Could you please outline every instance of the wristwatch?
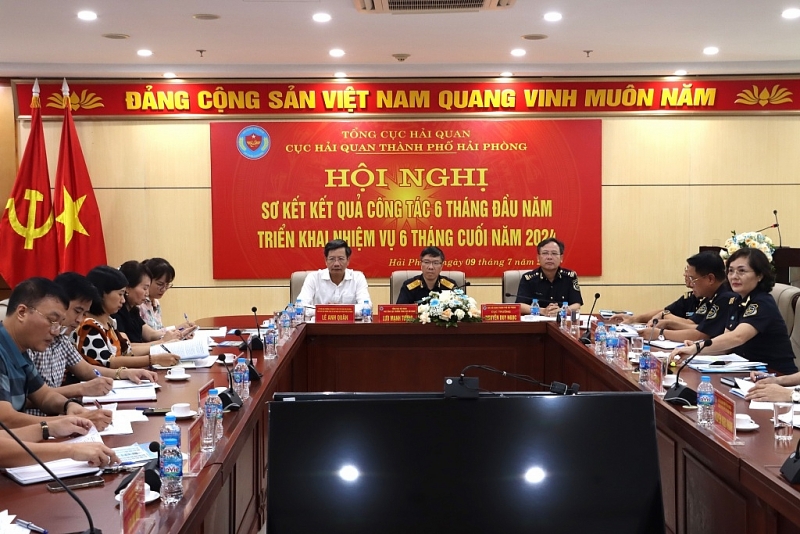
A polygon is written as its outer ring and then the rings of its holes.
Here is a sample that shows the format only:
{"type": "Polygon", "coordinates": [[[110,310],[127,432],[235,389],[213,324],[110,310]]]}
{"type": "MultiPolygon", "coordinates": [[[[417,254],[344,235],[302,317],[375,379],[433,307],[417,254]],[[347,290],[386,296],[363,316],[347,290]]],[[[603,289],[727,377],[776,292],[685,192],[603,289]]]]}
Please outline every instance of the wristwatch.
{"type": "Polygon", "coordinates": [[[662,328],[661,327],[658,338],[659,341],[663,341],[665,340],[664,331],[666,329],[662,328]]]}
{"type": "Polygon", "coordinates": [[[800,404],[800,386],[793,388],[791,395],[791,399],[794,404],[800,404]]]}
{"type": "Polygon", "coordinates": [[[42,440],[45,441],[49,440],[50,436],[49,429],[47,422],[43,421],[40,422],[42,433],[42,440]]]}
{"type": "Polygon", "coordinates": [[[72,403],[79,404],[77,405],[82,406],[82,402],[78,399],[74,398],[68,398],[64,404],[63,408],[63,412],[66,416],[67,412],[68,404],[72,403]]]}

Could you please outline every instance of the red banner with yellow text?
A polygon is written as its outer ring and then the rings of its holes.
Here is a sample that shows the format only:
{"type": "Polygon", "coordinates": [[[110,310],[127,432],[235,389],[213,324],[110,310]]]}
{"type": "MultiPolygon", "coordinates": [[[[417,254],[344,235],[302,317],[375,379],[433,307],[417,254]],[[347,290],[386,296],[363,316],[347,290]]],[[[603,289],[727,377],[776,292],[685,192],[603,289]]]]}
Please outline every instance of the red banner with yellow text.
{"type": "MultiPolygon", "coordinates": [[[[70,81],[71,92],[68,101],[76,117],[119,117],[123,118],[204,116],[209,117],[242,116],[319,116],[341,114],[364,114],[407,115],[416,114],[461,115],[468,113],[540,114],[608,114],[653,112],[686,114],[723,112],[740,114],[769,112],[780,113],[800,111],[800,77],[731,78],[667,77],[655,79],[591,79],[474,79],[435,81],[413,79],[397,81],[346,80],[326,81],[303,80],[279,82],[271,81],[130,81],[126,80],[90,81],[70,81]]],[[[42,116],[59,116],[67,100],[61,96],[61,80],[41,83],[42,116]]],[[[26,113],[32,82],[14,82],[18,116],[26,113]]]]}
{"type": "Polygon", "coordinates": [[[219,279],[286,278],[294,271],[324,267],[323,246],[331,239],[345,239],[354,250],[349,266],[373,277],[386,277],[394,270],[419,268],[419,250],[434,244],[446,252],[445,270],[464,270],[469,277],[500,276],[504,270],[536,268],[536,243],[553,236],[567,243],[564,265],[585,276],[601,275],[601,122],[597,120],[470,120],[466,121],[364,121],[240,123],[211,123],[211,167],[214,277],[219,279]]]}

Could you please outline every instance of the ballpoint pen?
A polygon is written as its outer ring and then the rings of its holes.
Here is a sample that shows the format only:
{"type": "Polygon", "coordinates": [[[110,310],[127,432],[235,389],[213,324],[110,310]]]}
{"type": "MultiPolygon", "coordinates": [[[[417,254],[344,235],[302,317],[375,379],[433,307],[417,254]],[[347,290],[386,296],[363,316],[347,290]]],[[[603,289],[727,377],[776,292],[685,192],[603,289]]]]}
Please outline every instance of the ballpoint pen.
{"type": "Polygon", "coordinates": [[[48,534],[48,530],[43,528],[36,525],[31,522],[25,521],[21,519],[16,519],[14,523],[20,526],[20,527],[25,528],[31,531],[31,532],[35,532],[43,534],[48,534]]]}
{"type": "MultiPolygon", "coordinates": [[[[101,373],[96,369],[92,370],[97,377],[102,377],[101,373]]],[[[112,388],[110,391],[111,394],[115,393],[114,389],[112,388]]]]}

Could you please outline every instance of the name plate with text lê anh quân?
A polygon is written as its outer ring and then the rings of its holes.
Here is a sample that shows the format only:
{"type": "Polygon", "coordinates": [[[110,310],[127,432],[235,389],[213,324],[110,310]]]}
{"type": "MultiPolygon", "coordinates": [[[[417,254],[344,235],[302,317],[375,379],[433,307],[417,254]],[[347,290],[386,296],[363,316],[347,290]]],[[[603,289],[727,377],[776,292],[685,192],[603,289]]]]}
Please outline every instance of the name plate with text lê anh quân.
{"type": "Polygon", "coordinates": [[[482,322],[511,322],[520,321],[521,315],[520,308],[520,304],[481,304],[481,316],[482,322]]]}
{"type": "Polygon", "coordinates": [[[342,304],[317,304],[315,307],[315,322],[320,323],[353,323],[355,320],[355,306],[342,304]]]}

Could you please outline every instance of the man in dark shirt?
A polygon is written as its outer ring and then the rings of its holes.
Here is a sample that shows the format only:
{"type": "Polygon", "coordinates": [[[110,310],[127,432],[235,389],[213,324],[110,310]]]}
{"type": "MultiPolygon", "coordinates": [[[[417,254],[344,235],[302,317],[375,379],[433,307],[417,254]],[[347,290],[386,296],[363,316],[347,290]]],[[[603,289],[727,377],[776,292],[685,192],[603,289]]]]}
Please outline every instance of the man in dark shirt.
{"type": "Polygon", "coordinates": [[[717,254],[705,252],[688,257],[685,276],[692,289],[692,295],[697,303],[696,308],[692,310],[689,298],[678,299],[679,304],[672,308],[664,308],[671,313],[665,313],[654,328],[647,328],[640,330],[639,334],[647,340],[658,336],[659,340],[683,341],[688,340],[698,341],[715,337],[725,332],[726,322],[732,308],[735,308],[738,295],[731,291],[727,283],[724,260],[717,254]]]}
{"type": "Polygon", "coordinates": [[[530,314],[532,300],[537,299],[542,315],[551,316],[556,316],[563,302],[568,302],[570,309],[579,310],[583,303],[576,271],[561,268],[565,245],[555,238],[549,238],[542,241],[537,245],[538,259],[540,267],[523,275],[518,288],[516,302],[521,304],[521,313],[530,314]]]}
{"type": "Polygon", "coordinates": [[[422,273],[404,282],[397,300],[397,304],[412,304],[420,301],[429,295],[431,291],[453,290],[458,287],[454,280],[440,275],[445,259],[444,253],[439,247],[432,246],[423,249],[420,255],[422,273]]]}

